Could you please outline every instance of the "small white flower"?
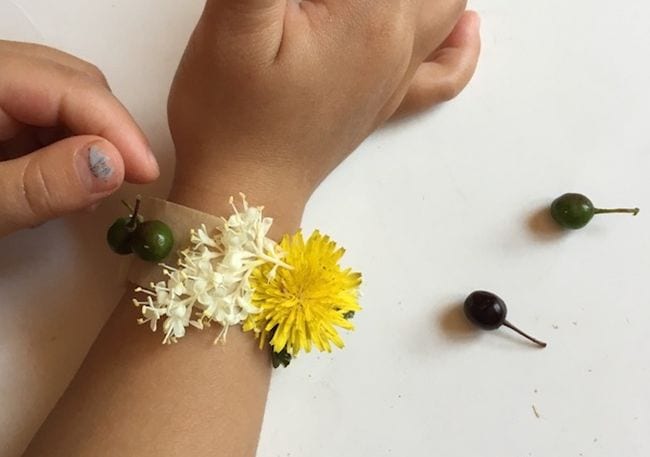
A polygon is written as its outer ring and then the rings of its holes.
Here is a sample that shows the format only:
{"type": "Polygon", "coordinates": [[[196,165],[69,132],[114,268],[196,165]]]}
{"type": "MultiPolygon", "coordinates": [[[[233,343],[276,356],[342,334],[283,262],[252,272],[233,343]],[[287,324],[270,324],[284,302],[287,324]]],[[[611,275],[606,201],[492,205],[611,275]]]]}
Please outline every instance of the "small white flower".
{"type": "Polygon", "coordinates": [[[196,247],[209,246],[207,247],[217,248],[218,246],[216,241],[210,236],[209,236],[205,225],[202,225],[201,227],[195,230],[192,230],[191,235],[191,241],[196,247]]]}
{"type": "Polygon", "coordinates": [[[136,306],[142,306],[141,310],[143,317],[137,321],[141,324],[149,323],[151,330],[155,332],[157,328],[157,323],[160,318],[165,314],[165,309],[161,307],[157,307],[150,295],[145,302],[139,302],[136,300],[133,301],[136,306]]]}
{"type": "Polygon", "coordinates": [[[191,309],[179,304],[174,306],[166,311],[168,316],[163,325],[163,329],[165,332],[165,338],[162,343],[176,342],[176,339],[185,336],[185,329],[189,324],[191,309]]]}
{"type": "Polygon", "coordinates": [[[185,287],[183,275],[181,271],[176,270],[174,271],[167,271],[169,278],[167,284],[163,283],[158,283],[155,288],[155,290],[159,290],[159,288],[165,288],[171,293],[177,296],[183,295],[185,292],[185,287]]]}
{"type": "Polygon", "coordinates": [[[158,319],[166,317],[163,325],[164,343],[175,342],[184,335],[189,324],[201,330],[213,321],[223,327],[216,341],[224,340],[229,326],[238,325],[250,315],[259,311],[252,303],[252,291],[248,280],[254,269],[268,262],[273,264],[273,273],[279,266],[291,268],[281,261],[283,255],[276,243],[266,237],[274,220],[262,216],[262,208],[250,207],[242,194],[243,211],[239,211],[231,197],[234,214],[227,219],[223,219],[213,234],[209,234],[204,224],[191,232],[191,246],[179,253],[178,267],[163,266],[163,271],[168,280],[151,285],[151,290],[136,289],[149,295],[146,301],[134,301],[142,310],[143,317],[138,322],[142,324],[149,323],[151,330],[156,332],[158,319]],[[190,320],[193,315],[197,316],[198,320],[190,320]]]}

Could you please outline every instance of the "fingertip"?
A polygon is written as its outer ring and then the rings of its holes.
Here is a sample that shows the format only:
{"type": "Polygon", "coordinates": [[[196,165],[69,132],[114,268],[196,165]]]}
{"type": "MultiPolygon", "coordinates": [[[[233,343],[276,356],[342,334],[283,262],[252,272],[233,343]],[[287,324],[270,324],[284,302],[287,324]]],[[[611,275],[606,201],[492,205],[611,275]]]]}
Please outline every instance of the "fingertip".
{"type": "Polygon", "coordinates": [[[477,11],[473,10],[468,10],[464,13],[463,18],[466,20],[477,29],[479,29],[481,24],[481,17],[477,11]]]}
{"type": "Polygon", "coordinates": [[[440,48],[459,47],[465,46],[469,43],[480,41],[480,29],[481,19],[478,13],[472,10],[467,10],[461,17],[451,33],[440,48]]]}
{"type": "Polygon", "coordinates": [[[480,48],[481,39],[480,35],[481,25],[482,22],[481,17],[478,12],[474,11],[467,11],[468,19],[469,23],[468,27],[469,35],[473,41],[477,42],[477,43],[480,48]]]}
{"type": "Polygon", "coordinates": [[[121,187],[125,178],[125,166],[122,156],[116,147],[110,142],[102,138],[96,137],[88,137],[86,145],[79,149],[75,158],[75,163],[78,171],[78,175],[90,194],[97,198],[101,198],[114,192],[121,187]]]}
{"type": "Polygon", "coordinates": [[[152,149],[149,146],[146,151],[146,158],[148,167],[148,173],[147,178],[149,182],[156,180],[160,175],[160,170],[158,162],[156,157],[152,149]]]}
{"type": "Polygon", "coordinates": [[[160,175],[160,168],[157,160],[153,152],[150,147],[146,147],[136,162],[132,161],[126,164],[125,177],[127,182],[135,184],[148,184],[158,179],[160,175]]]}

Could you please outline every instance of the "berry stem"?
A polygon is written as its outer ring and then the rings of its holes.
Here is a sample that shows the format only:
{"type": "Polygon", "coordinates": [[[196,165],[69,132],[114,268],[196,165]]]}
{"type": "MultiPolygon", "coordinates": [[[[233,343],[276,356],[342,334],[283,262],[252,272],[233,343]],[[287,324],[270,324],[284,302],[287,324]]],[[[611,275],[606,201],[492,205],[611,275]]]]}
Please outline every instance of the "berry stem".
{"type": "Polygon", "coordinates": [[[133,214],[134,210],[132,206],[124,200],[121,200],[121,203],[128,209],[130,214],[133,214]]]}
{"type": "Polygon", "coordinates": [[[524,337],[533,342],[539,346],[543,348],[547,346],[547,343],[541,341],[527,334],[516,327],[506,320],[503,324],[505,326],[509,328],[524,337]]]}
{"type": "Polygon", "coordinates": [[[132,211],[131,217],[127,225],[128,229],[135,230],[138,220],[138,214],[140,209],[141,203],[141,197],[139,194],[136,198],[135,206],[132,210],[130,207],[126,202],[122,202],[132,211]]]}
{"type": "Polygon", "coordinates": [[[620,213],[624,213],[631,214],[635,216],[640,212],[640,208],[625,208],[605,209],[595,208],[594,210],[594,214],[601,214],[620,213]]]}

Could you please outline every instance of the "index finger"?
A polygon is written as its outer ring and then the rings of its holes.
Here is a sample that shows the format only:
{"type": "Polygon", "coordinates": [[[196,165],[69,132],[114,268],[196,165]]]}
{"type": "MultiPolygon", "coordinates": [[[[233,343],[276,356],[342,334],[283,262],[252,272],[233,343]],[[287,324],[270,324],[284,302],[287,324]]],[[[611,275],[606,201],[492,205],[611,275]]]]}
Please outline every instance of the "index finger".
{"type": "Polygon", "coordinates": [[[126,109],[107,88],[88,76],[65,66],[51,62],[9,56],[3,59],[0,75],[0,107],[5,113],[16,121],[24,124],[41,127],[52,127],[65,124],[76,135],[88,134],[101,136],[116,146],[124,160],[126,180],[133,183],[146,183],[155,180],[159,175],[159,168],[144,134],[126,109]]]}

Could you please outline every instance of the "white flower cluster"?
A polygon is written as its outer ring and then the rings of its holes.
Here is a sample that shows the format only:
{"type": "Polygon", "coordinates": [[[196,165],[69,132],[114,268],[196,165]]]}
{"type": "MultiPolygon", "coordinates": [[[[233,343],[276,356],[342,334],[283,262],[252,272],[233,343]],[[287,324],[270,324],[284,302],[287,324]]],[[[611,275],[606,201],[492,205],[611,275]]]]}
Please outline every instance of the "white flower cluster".
{"type": "Polygon", "coordinates": [[[235,213],[227,220],[222,218],[222,225],[216,228],[213,234],[209,234],[205,226],[191,232],[191,247],[179,253],[178,268],[162,265],[163,271],[168,279],[152,285],[148,289],[139,288],[135,291],[147,294],[145,301],[132,300],[141,309],[143,317],[137,321],[141,324],[149,323],[151,330],[156,332],[159,320],[163,319],[162,327],[165,334],[163,343],[173,343],[185,335],[188,325],[201,329],[215,322],[221,325],[222,329],[215,341],[225,340],[228,328],[239,324],[251,314],[259,311],[251,302],[252,292],[249,283],[249,278],[254,269],[268,262],[274,264],[274,270],[280,267],[291,268],[280,260],[283,256],[277,244],[266,236],[272,224],[272,219],[263,217],[262,208],[250,207],[242,193],[243,211],[238,211],[231,196],[230,203],[235,213]]]}

